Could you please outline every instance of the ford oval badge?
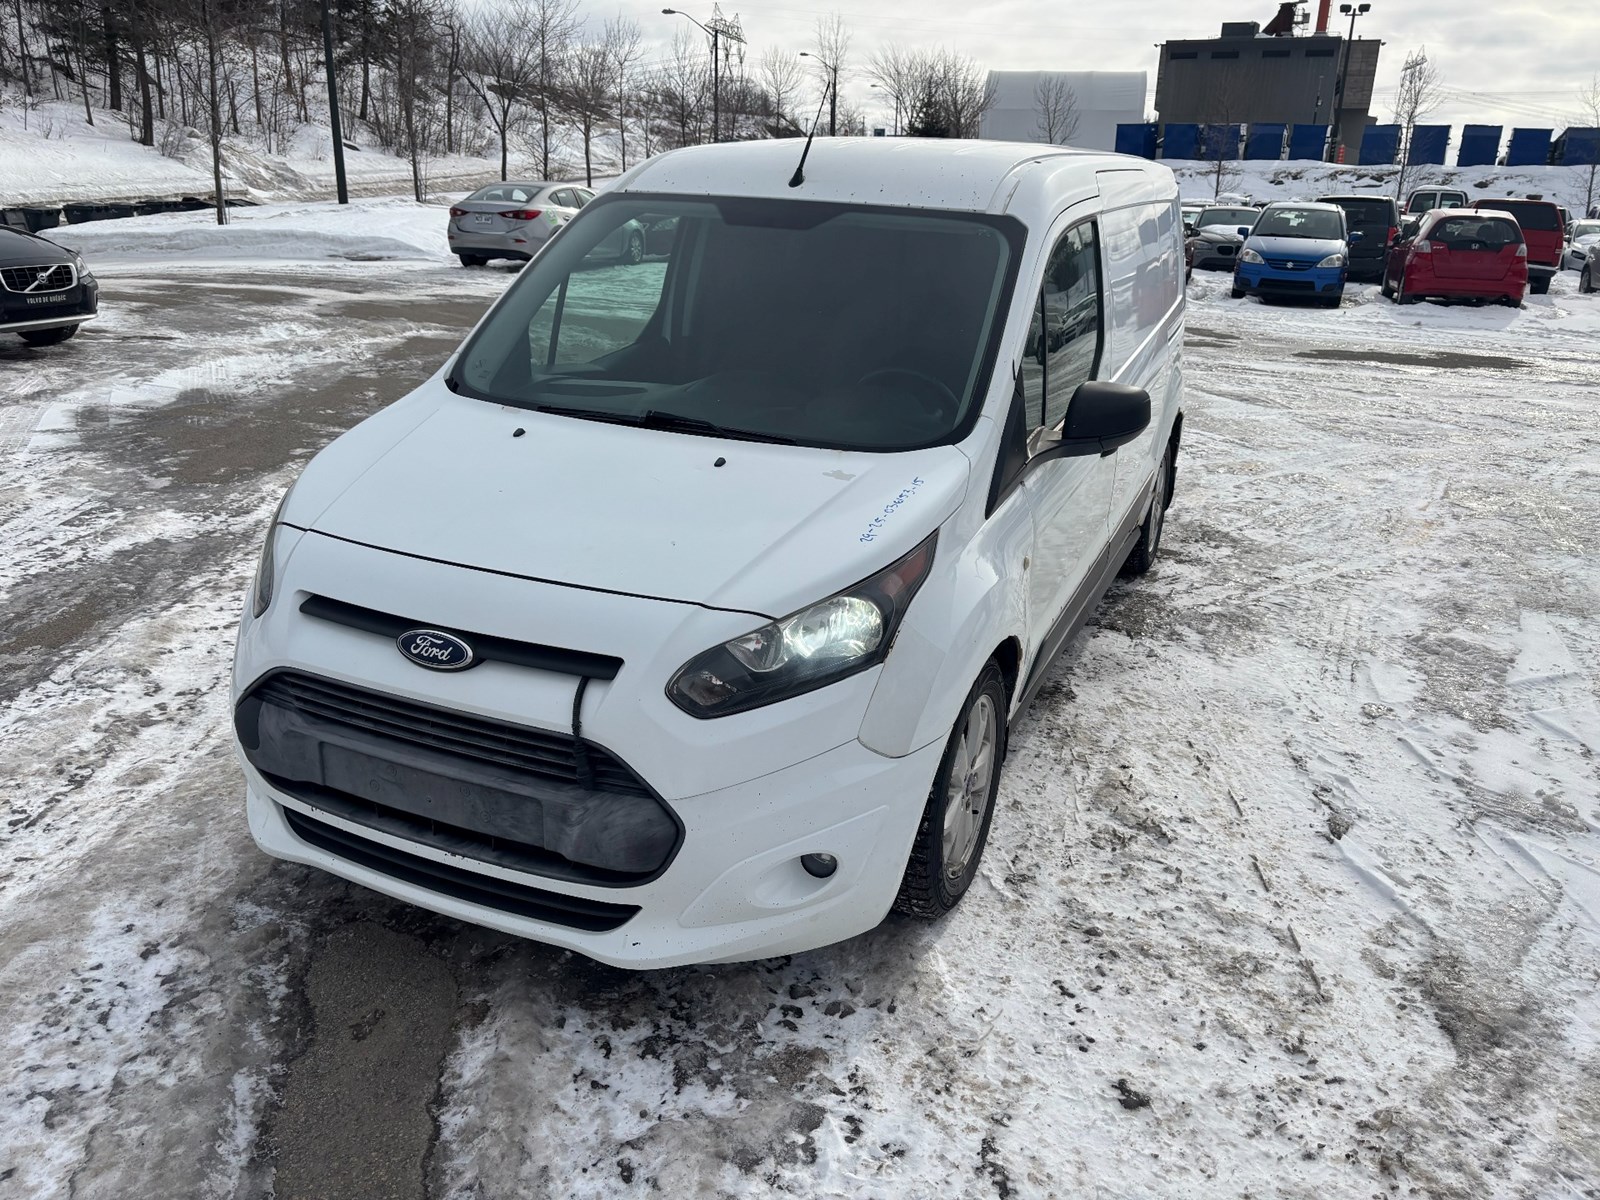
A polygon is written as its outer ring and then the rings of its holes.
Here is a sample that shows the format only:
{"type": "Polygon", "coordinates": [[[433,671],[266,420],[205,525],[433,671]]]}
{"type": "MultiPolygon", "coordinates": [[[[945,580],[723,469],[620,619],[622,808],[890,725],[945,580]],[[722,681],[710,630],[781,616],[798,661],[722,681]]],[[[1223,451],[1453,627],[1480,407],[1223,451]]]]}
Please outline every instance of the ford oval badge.
{"type": "Polygon", "coordinates": [[[397,646],[401,653],[415,663],[426,668],[441,671],[458,671],[473,666],[478,660],[470,645],[458,637],[438,630],[418,628],[406,631],[397,638],[397,646]]]}

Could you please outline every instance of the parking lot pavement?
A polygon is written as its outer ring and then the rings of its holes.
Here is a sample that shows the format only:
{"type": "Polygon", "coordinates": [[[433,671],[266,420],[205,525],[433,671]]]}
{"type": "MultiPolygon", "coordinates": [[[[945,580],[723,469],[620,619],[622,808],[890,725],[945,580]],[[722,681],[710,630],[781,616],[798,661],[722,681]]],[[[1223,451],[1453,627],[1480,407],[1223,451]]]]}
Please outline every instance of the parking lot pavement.
{"type": "Polygon", "coordinates": [[[296,467],[329,438],[433,371],[510,273],[389,264],[103,269],[106,318],[53,351],[0,348],[0,1028],[0,1196],[363,1197],[1421,1195],[1550,1197],[1600,1179],[1600,1086],[1591,1034],[1600,1016],[1600,622],[1600,297],[1574,297],[1568,280],[1520,312],[1389,306],[1361,287],[1337,314],[1226,300],[1226,279],[1197,274],[1191,297],[1185,442],[1162,562],[1150,577],[1115,589],[1016,731],[982,877],[959,911],[932,928],[897,919],[843,946],[761,963],[631,974],[433,916],[253,850],[226,733],[231,630],[267,515],[296,467]]]}

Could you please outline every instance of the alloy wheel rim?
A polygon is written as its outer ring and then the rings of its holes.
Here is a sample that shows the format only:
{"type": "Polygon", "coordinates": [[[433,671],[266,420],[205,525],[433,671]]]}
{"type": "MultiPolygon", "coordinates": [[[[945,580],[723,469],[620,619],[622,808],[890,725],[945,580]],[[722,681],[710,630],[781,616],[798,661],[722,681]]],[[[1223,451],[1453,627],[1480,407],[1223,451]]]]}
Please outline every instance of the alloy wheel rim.
{"type": "Polygon", "coordinates": [[[954,881],[961,878],[967,871],[989,807],[996,764],[998,740],[998,716],[992,698],[986,693],[979,696],[965,714],[948,783],[943,819],[942,854],[946,879],[954,881]]]}

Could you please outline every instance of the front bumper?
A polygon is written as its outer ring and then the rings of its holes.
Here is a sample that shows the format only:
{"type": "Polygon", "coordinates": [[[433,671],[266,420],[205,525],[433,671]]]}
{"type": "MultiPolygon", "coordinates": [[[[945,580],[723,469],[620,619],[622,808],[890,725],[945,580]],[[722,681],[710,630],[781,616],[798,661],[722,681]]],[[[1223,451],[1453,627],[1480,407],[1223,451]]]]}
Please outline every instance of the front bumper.
{"type": "MultiPolygon", "coordinates": [[[[363,766],[378,782],[364,782],[352,756],[323,739],[335,757],[287,779],[268,779],[235,737],[246,777],[251,829],[267,853],[315,866],[424,908],[580,952],[614,966],[652,967],[762,957],[825,945],[865,931],[882,920],[894,898],[943,748],[943,737],[899,759],[879,755],[857,741],[881,667],[777,704],[709,722],[689,718],[665,696],[665,681],[691,655],[760,624],[760,616],[566,587],[433,563],[283,527],[276,533],[280,585],[266,613],[241,621],[232,697],[236,707],[275,672],[301,672],[439,710],[446,727],[480,739],[482,722],[500,721],[562,739],[571,734],[576,677],[494,658],[455,674],[425,671],[398,654],[394,637],[312,616],[302,606],[315,595],[478,634],[616,656],[622,663],[614,680],[592,679],[582,702],[582,739],[627,765],[677,821],[680,835],[665,864],[602,862],[613,873],[560,869],[456,839],[460,826],[485,834],[533,817],[506,807],[522,783],[442,767],[430,750],[448,750],[442,739],[410,737],[411,759],[363,766]],[[560,900],[635,909],[612,928],[582,928],[536,915],[560,900]],[[440,774],[475,790],[419,788],[408,800],[390,786],[414,787],[418,772],[440,774]],[[822,881],[807,874],[798,860],[810,852],[834,855],[838,871],[822,881]],[[469,802],[498,807],[502,823],[463,818],[469,802]],[[294,820],[318,822],[327,837],[296,833],[294,820]],[[372,862],[377,852],[406,859],[398,866],[372,862]],[[445,807],[422,811],[429,792],[445,807]],[[520,893],[504,903],[484,892],[520,893]]],[[[593,806],[567,805],[575,820],[597,819],[593,806]]],[[[406,736],[384,713],[367,710],[390,733],[406,736]]],[[[528,781],[526,789],[536,805],[553,797],[528,781]]],[[[544,820],[559,821],[560,804],[549,803],[544,820]]],[[[524,841],[557,850],[555,838],[524,841]]]]}
{"type": "Polygon", "coordinates": [[[0,333],[11,333],[81,324],[96,317],[98,313],[98,287],[92,280],[79,283],[58,301],[30,304],[21,293],[0,292],[0,333]]]}
{"type": "Polygon", "coordinates": [[[1319,268],[1287,269],[1265,264],[1256,264],[1240,262],[1235,270],[1234,286],[1249,293],[1289,296],[1326,297],[1342,294],[1346,278],[1346,268],[1319,268]]]}
{"type": "Polygon", "coordinates": [[[1235,245],[1207,245],[1203,243],[1196,243],[1193,266],[1197,269],[1231,270],[1236,263],[1239,246],[1235,245]]]}
{"type": "Polygon", "coordinates": [[[314,866],[373,890],[444,915],[571,950],[616,967],[647,968],[748,960],[813,949],[863,933],[883,921],[894,899],[943,749],[937,743],[898,760],[886,758],[852,742],[767,776],[674,804],[684,826],[683,846],[665,872],[645,885],[623,888],[584,885],[511,871],[352,823],[276,791],[244,760],[250,830],[260,849],[276,857],[314,866]],[[481,878],[489,890],[509,884],[605,905],[638,907],[613,929],[589,930],[508,910],[505,902],[453,895],[313,844],[290,827],[291,814],[300,814],[349,836],[481,878]],[[833,854],[838,870],[825,880],[812,877],[800,864],[802,854],[833,854]]]}

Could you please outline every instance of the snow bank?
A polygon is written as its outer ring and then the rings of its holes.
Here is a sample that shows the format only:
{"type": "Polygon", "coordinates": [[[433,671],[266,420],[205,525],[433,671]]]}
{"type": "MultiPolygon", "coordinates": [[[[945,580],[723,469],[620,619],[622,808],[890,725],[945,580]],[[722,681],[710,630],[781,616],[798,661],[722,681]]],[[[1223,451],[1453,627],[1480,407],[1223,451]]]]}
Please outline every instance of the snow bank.
{"type": "MultiPolygon", "coordinates": [[[[11,96],[0,111],[0,207],[207,196],[213,188],[208,145],[198,138],[182,138],[172,158],[135,142],[123,113],[95,109],[94,125],[87,124],[81,104],[45,101],[27,110],[11,96]]],[[[286,153],[270,154],[250,139],[231,138],[224,152],[224,189],[231,196],[261,200],[306,199],[330,195],[335,184],[329,129],[313,122],[290,131],[286,153]]],[[[391,193],[410,188],[410,163],[374,146],[346,152],[346,169],[351,189],[358,194],[391,193]]],[[[468,190],[499,176],[498,160],[456,155],[430,160],[425,170],[429,186],[468,190]]],[[[348,132],[347,141],[361,142],[360,132],[348,132]]]]}
{"type": "Polygon", "coordinates": [[[156,215],[65,226],[47,231],[47,236],[99,263],[115,258],[209,260],[255,259],[300,261],[330,258],[357,259],[439,259],[448,255],[446,207],[393,198],[356,200],[344,207],[330,202],[267,205],[230,210],[230,224],[218,227],[213,210],[156,215]]]}

